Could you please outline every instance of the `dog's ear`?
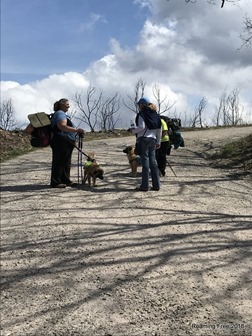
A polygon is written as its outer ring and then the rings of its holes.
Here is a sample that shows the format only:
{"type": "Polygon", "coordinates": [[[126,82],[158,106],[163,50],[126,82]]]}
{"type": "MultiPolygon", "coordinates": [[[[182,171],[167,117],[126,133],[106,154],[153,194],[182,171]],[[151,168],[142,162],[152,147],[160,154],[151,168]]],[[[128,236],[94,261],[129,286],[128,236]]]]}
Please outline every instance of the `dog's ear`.
{"type": "Polygon", "coordinates": [[[88,158],[89,156],[90,161],[94,160],[95,154],[95,153],[96,152],[92,151],[88,153],[88,158]]]}
{"type": "Polygon", "coordinates": [[[128,146],[122,151],[127,154],[128,154],[132,151],[133,147],[132,146],[128,146]]]}

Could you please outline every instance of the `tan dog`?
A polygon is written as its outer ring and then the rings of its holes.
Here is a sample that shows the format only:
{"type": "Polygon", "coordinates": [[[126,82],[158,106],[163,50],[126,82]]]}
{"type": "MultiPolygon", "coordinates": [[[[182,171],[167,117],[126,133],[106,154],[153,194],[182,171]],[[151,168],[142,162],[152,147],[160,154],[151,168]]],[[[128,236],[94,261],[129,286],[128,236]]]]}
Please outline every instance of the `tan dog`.
{"type": "Polygon", "coordinates": [[[134,147],[130,146],[127,146],[123,151],[127,156],[131,169],[131,175],[132,177],[136,177],[137,175],[137,168],[141,166],[141,160],[139,156],[134,153],[134,147]]]}
{"type": "Polygon", "coordinates": [[[94,152],[88,154],[89,157],[83,167],[84,171],[84,177],[82,181],[83,186],[86,182],[88,182],[88,186],[91,187],[91,181],[93,186],[96,186],[96,182],[97,178],[101,179],[102,180],[104,179],[104,175],[103,177],[104,172],[103,169],[99,166],[94,157],[94,152]]]}

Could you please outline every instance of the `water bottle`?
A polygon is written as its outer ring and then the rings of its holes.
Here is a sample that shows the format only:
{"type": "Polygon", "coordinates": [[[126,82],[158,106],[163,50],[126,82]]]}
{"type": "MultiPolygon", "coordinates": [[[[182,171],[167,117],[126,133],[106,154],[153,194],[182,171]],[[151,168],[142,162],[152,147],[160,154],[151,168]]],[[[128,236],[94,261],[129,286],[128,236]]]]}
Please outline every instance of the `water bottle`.
{"type": "Polygon", "coordinates": [[[133,120],[130,121],[130,126],[131,128],[135,128],[135,124],[133,120]]]}

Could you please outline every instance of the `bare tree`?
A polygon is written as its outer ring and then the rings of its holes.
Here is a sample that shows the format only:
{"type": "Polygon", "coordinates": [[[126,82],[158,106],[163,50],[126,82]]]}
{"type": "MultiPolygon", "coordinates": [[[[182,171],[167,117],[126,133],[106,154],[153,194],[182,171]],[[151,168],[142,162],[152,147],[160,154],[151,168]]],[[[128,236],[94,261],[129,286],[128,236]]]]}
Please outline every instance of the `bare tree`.
{"type": "Polygon", "coordinates": [[[118,111],[120,107],[120,98],[118,98],[118,93],[117,93],[111,98],[109,98],[104,101],[101,106],[99,118],[100,122],[99,122],[101,130],[107,131],[108,130],[113,130],[115,127],[119,119],[119,116],[115,116],[118,111]]]}
{"type": "Polygon", "coordinates": [[[10,99],[3,100],[3,102],[1,102],[0,113],[0,127],[5,130],[12,130],[17,127],[18,127],[18,123],[19,124],[15,117],[15,111],[13,102],[12,98],[8,98],[10,99]]]}
{"type": "Polygon", "coordinates": [[[134,91],[132,95],[130,94],[126,95],[128,99],[126,103],[123,99],[123,105],[131,111],[137,114],[138,110],[137,107],[137,103],[138,101],[144,94],[146,83],[140,78],[137,82],[134,88],[134,91]]]}
{"type": "Polygon", "coordinates": [[[243,43],[241,47],[244,46],[251,46],[252,44],[252,18],[246,16],[244,22],[244,33],[239,35],[243,43]]]}
{"type": "Polygon", "coordinates": [[[97,96],[96,97],[96,93],[97,89],[91,85],[87,88],[86,96],[87,97],[83,98],[83,94],[78,92],[76,92],[73,99],[76,105],[79,110],[78,116],[74,117],[90,127],[91,132],[94,132],[97,125],[99,113],[100,113],[102,107],[103,93],[102,91],[99,92],[97,96]],[[82,103],[84,99],[85,99],[85,104],[82,103]]]}
{"type": "Polygon", "coordinates": [[[183,113],[183,116],[177,117],[175,113],[175,118],[178,118],[183,119],[183,127],[190,127],[190,125],[189,114],[187,110],[186,109],[183,113]]]}
{"type": "Polygon", "coordinates": [[[218,126],[222,125],[225,126],[235,126],[243,123],[242,113],[239,100],[239,91],[236,87],[230,94],[227,94],[226,90],[223,91],[219,100],[219,104],[217,108],[216,109],[216,115],[214,119],[215,125],[218,126]]]}
{"type": "Polygon", "coordinates": [[[240,110],[239,93],[239,91],[236,87],[230,94],[227,99],[227,101],[229,109],[229,115],[228,113],[229,119],[229,125],[231,125],[235,126],[243,123],[242,114],[240,110]]]}
{"type": "Polygon", "coordinates": [[[168,99],[167,101],[168,96],[167,95],[163,96],[163,98],[161,97],[162,95],[161,89],[159,84],[154,84],[152,91],[157,103],[157,111],[160,115],[165,113],[165,112],[169,111],[173,108],[176,103],[176,102],[171,103],[168,99]]]}
{"type": "Polygon", "coordinates": [[[202,129],[203,127],[203,121],[202,116],[205,109],[207,105],[207,101],[205,97],[203,97],[200,101],[198,105],[195,110],[195,112],[191,119],[191,127],[196,127],[198,124],[202,129]]]}
{"type": "Polygon", "coordinates": [[[213,122],[215,126],[220,126],[222,118],[226,116],[227,114],[228,107],[227,106],[227,95],[226,90],[224,90],[219,99],[219,104],[216,108],[216,113],[213,119],[213,122]]]}

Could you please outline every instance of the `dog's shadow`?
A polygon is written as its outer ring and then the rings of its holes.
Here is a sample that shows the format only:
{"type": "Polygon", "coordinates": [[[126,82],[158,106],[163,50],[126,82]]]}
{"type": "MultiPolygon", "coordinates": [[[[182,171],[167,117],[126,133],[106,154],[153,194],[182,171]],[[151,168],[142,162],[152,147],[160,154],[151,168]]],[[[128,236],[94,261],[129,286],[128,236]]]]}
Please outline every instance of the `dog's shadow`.
{"type": "Polygon", "coordinates": [[[127,172],[129,171],[125,172],[115,172],[110,174],[110,176],[118,178],[136,178],[141,177],[141,172],[137,172],[137,175],[136,176],[132,176],[131,172],[127,172]]]}

